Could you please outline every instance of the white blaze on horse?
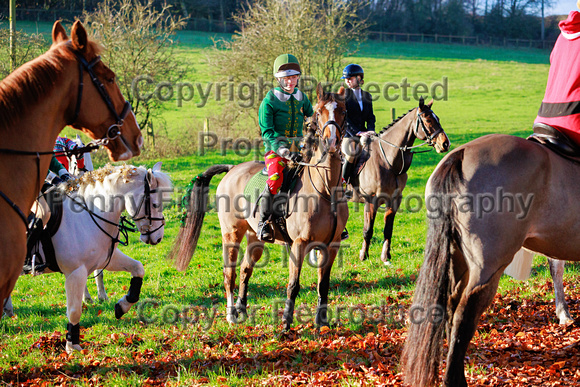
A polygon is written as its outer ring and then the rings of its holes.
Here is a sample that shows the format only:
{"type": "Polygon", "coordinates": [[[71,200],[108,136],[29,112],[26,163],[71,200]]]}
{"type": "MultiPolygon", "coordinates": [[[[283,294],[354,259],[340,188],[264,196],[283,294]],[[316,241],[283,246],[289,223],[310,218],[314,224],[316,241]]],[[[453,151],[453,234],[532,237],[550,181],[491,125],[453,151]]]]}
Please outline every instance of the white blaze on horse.
{"type": "Polygon", "coordinates": [[[115,81],[115,74],[101,62],[99,55],[101,48],[96,42],[90,40],[82,24],[78,20],[72,27],[70,40],[60,22],[55,22],[52,33],[52,46],[46,53],[15,70],[0,82],[0,135],[2,142],[0,153],[0,226],[3,231],[0,235],[0,303],[9,296],[21,272],[26,254],[26,215],[36,199],[47,173],[56,137],[66,125],[79,129],[106,147],[112,161],[127,160],[139,154],[143,139],[134,115],[115,81]]]}
{"type": "Polygon", "coordinates": [[[161,163],[157,163],[152,169],[127,165],[114,167],[108,166],[85,174],[77,180],[62,184],[58,189],[65,189],[66,196],[63,197],[63,214],[60,227],[52,239],[58,266],[66,278],[67,316],[69,320],[66,347],[67,352],[81,349],[79,342],[79,325],[82,309],[82,299],[88,275],[95,270],[124,271],[131,273],[132,277],[128,293],[121,298],[115,306],[115,316],[120,318],[138,301],[144,272],[143,265],[120,251],[117,246],[121,238],[121,214],[125,209],[133,220],[141,235],[141,241],[153,245],[159,243],[163,237],[165,220],[162,213],[163,193],[171,193],[171,182],[168,176],[160,170],[161,163]],[[75,191],[69,192],[66,187],[77,186],[75,191]]]}

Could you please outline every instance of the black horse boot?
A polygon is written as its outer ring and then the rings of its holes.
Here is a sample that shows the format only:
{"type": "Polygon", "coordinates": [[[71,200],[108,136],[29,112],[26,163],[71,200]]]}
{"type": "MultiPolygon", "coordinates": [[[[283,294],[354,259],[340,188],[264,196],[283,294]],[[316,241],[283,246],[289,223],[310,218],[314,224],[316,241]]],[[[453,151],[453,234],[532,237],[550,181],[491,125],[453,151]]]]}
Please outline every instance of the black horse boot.
{"type": "Polygon", "coordinates": [[[274,242],[274,234],[272,226],[272,223],[270,219],[272,214],[274,194],[270,193],[269,188],[262,196],[260,204],[260,220],[258,224],[257,236],[260,241],[269,242],[274,242]]]}

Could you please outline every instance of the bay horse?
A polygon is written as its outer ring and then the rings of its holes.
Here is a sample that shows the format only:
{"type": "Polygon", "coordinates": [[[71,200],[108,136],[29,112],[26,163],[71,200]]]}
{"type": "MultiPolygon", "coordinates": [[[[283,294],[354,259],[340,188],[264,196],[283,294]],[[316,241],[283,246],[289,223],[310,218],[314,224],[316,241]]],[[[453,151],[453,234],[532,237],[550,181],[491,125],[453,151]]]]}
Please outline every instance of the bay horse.
{"type": "Polygon", "coordinates": [[[125,209],[141,234],[141,241],[151,245],[159,243],[163,239],[165,219],[162,212],[163,192],[171,192],[171,181],[167,175],[161,171],[161,161],[151,169],[126,165],[113,167],[109,165],[94,171],[85,173],[82,177],[60,185],[59,189],[63,192],[63,211],[61,224],[52,239],[57,264],[64,275],[67,301],[67,314],[68,320],[66,349],[68,353],[81,350],[79,335],[82,300],[89,273],[97,270],[124,271],[131,273],[132,277],[128,293],[121,298],[115,306],[115,316],[119,319],[138,301],[144,274],[143,265],[138,261],[129,257],[118,248],[119,243],[126,243],[126,233],[120,216],[125,209]],[[73,187],[74,191],[69,191],[69,187],[73,187]]]}
{"type": "MultiPolygon", "coordinates": [[[[311,145],[313,153],[312,158],[316,163],[306,165],[294,188],[288,194],[289,213],[286,220],[288,241],[277,229],[275,243],[291,245],[289,264],[289,279],[283,321],[285,330],[290,329],[293,319],[295,301],[300,289],[300,274],[305,256],[313,249],[322,249],[318,262],[318,303],[316,317],[316,325],[328,325],[327,309],[330,273],[340,245],[340,235],[348,219],[348,208],[341,186],[341,163],[340,146],[344,133],[343,128],[346,111],[344,100],[344,88],[340,89],[338,94],[325,93],[319,83],[317,90],[318,99],[312,124],[316,129],[318,144],[311,145]]],[[[226,198],[227,203],[220,203],[217,209],[222,235],[224,270],[224,280],[227,304],[227,322],[235,323],[246,317],[248,285],[254,267],[263,254],[264,242],[257,239],[258,216],[254,203],[244,195],[244,188],[249,180],[265,167],[262,162],[246,162],[236,166],[218,165],[211,167],[197,178],[191,201],[193,209],[188,215],[185,228],[181,228],[170,256],[179,270],[185,270],[193,255],[201,229],[205,212],[203,203],[206,199],[209,182],[214,174],[228,172],[217,187],[216,198],[226,198]],[[237,304],[233,303],[239,247],[245,235],[248,245],[240,270],[240,280],[237,304]]]]}
{"type": "Polygon", "coordinates": [[[54,143],[59,132],[67,125],[81,130],[106,147],[111,161],[126,160],[139,154],[143,139],[135,117],[115,81],[115,74],[100,61],[98,44],[87,37],[87,32],[78,20],[72,27],[70,40],[59,21],[54,24],[52,32],[53,43],[47,52],[17,69],[0,82],[0,133],[2,140],[0,155],[0,226],[3,231],[0,235],[0,302],[4,301],[11,292],[22,269],[26,253],[26,216],[40,190],[48,169],[54,143]]]}
{"type": "Polygon", "coordinates": [[[384,218],[383,243],[381,255],[381,261],[386,264],[390,263],[391,255],[391,242],[393,230],[394,218],[401,202],[402,192],[405,187],[408,177],[407,172],[411,164],[416,147],[426,144],[433,147],[438,153],[445,153],[449,148],[450,142],[440,123],[439,119],[431,109],[433,101],[426,105],[421,97],[417,108],[412,109],[385,128],[376,136],[372,136],[368,150],[370,157],[365,163],[358,177],[358,189],[353,190],[354,194],[351,200],[355,202],[364,203],[364,218],[363,243],[359,255],[360,261],[369,258],[369,250],[374,230],[374,224],[378,209],[383,203],[386,207],[384,218]],[[421,145],[413,146],[416,139],[424,141],[421,145]]]}
{"type": "Polygon", "coordinates": [[[580,188],[577,177],[580,172],[580,165],[560,156],[542,145],[518,137],[500,134],[494,134],[479,138],[457,148],[442,159],[428,180],[425,196],[429,223],[424,263],[421,268],[415,292],[411,314],[415,316],[409,327],[407,340],[401,358],[406,382],[414,386],[436,385],[443,335],[446,327],[449,348],[443,382],[445,386],[466,386],[464,360],[467,349],[482,314],[490,304],[497,290],[499,280],[504,270],[521,247],[554,259],[577,261],[580,247],[580,235],[577,231],[580,188]]]}

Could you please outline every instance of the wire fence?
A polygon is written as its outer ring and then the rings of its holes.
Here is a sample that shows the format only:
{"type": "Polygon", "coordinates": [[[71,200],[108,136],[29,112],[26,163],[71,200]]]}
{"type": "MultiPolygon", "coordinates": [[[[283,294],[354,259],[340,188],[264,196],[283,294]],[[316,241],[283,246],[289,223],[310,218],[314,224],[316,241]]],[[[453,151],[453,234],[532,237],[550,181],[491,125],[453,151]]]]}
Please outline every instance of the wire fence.
{"type": "Polygon", "coordinates": [[[510,47],[550,49],[554,46],[555,40],[512,39],[508,38],[473,36],[442,35],[434,34],[404,33],[375,31],[369,32],[369,39],[387,42],[410,42],[429,43],[450,44],[473,45],[499,46],[510,47]]]}
{"type": "MultiPolygon", "coordinates": [[[[386,42],[412,42],[423,43],[496,46],[526,48],[551,49],[556,41],[552,40],[513,39],[485,36],[467,36],[447,35],[370,31],[368,37],[372,40],[376,40],[386,42]]],[[[61,10],[32,9],[16,8],[16,19],[21,20],[41,22],[53,22],[57,20],[73,21],[82,14],[82,10],[61,10]]],[[[236,23],[229,21],[215,20],[210,17],[206,18],[190,17],[187,22],[186,29],[198,31],[226,33],[233,33],[240,28],[236,23]]],[[[8,19],[8,8],[0,8],[0,20],[4,19],[8,19]]]]}

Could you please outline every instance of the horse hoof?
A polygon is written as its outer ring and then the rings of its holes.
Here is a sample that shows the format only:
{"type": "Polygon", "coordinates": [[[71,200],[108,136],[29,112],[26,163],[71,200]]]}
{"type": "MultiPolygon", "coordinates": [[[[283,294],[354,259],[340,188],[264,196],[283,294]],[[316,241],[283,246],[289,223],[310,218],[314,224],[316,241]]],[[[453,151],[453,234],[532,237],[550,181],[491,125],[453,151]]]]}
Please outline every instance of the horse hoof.
{"type": "Polygon", "coordinates": [[[237,313],[237,321],[239,322],[243,322],[247,320],[248,316],[246,308],[240,308],[236,307],[237,313]]]}
{"type": "Polygon", "coordinates": [[[291,330],[291,323],[287,322],[285,322],[284,325],[284,332],[287,332],[291,330]]]}
{"type": "Polygon", "coordinates": [[[119,303],[118,303],[116,304],[115,305],[115,315],[116,319],[120,319],[125,313],[119,303]]]}
{"type": "Polygon", "coordinates": [[[228,323],[232,324],[236,324],[238,323],[238,319],[236,315],[232,314],[228,314],[226,318],[228,323]]]}
{"type": "Polygon", "coordinates": [[[382,261],[384,265],[384,266],[388,267],[393,265],[392,264],[390,260],[385,260],[387,261],[382,261]]]}
{"type": "Polygon", "coordinates": [[[369,257],[369,255],[363,251],[361,250],[359,257],[360,261],[364,261],[368,259],[369,257]]]}
{"type": "Polygon", "coordinates": [[[74,352],[78,352],[82,351],[82,347],[78,344],[72,344],[72,342],[68,341],[66,343],[65,349],[67,354],[71,354],[74,352]]]}
{"type": "Polygon", "coordinates": [[[560,317],[559,322],[560,325],[565,325],[574,324],[575,322],[575,320],[566,316],[562,317],[560,317]]]}

